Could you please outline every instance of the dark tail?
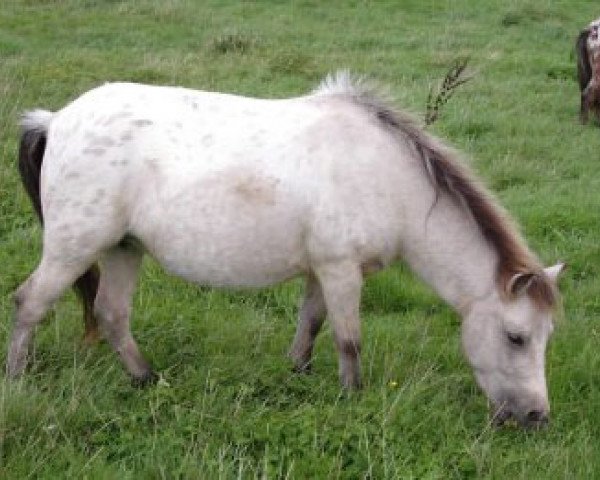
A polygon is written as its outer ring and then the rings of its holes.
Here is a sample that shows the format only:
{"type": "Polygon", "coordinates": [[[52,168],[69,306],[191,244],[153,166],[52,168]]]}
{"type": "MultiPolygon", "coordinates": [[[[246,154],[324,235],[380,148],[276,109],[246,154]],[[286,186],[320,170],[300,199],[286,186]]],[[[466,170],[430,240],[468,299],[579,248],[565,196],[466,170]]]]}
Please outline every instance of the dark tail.
{"type": "Polygon", "coordinates": [[[588,86],[592,77],[592,68],[589,58],[589,54],[587,46],[587,40],[590,33],[590,29],[585,29],[578,36],[575,49],[577,56],[577,65],[578,79],[581,93],[580,102],[580,120],[582,124],[588,123],[590,105],[588,101],[589,98],[586,89],[588,86]]]}
{"type": "MultiPolygon", "coordinates": [[[[48,126],[53,114],[49,112],[37,110],[26,114],[22,121],[22,132],[19,151],[18,168],[22,182],[42,225],[44,221],[40,193],[40,175],[46,144],[48,126]]],[[[75,281],[74,287],[83,304],[84,311],[85,339],[91,341],[98,336],[97,321],[93,313],[93,306],[98,287],[99,275],[98,267],[94,265],[75,281]]]]}
{"type": "Polygon", "coordinates": [[[588,85],[592,75],[592,71],[587,48],[587,41],[590,31],[586,29],[581,31],[576,42],[575,50],[577,57],[578,80],[581,92],[583,91],[588,85]]]}

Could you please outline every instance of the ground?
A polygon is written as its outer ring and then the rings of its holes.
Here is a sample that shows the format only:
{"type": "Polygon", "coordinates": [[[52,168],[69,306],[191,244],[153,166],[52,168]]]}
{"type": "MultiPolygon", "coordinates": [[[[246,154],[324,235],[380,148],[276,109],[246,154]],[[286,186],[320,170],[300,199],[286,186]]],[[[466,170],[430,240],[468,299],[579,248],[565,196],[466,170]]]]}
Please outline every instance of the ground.
{"type": "Polygon", "coordinates": [[[37,334],[31,369],[21,381],[0,381],[0,478],[501,478],[599,478],[600,415],[599,281],[600,265],[600,177],[598,173],[599,127],[578,125],[579,98],[573,49],[578,30],[598,15],[597,2],[437,0],[322,2],[147,0],[132,2],[80,0],[9,0],[0,7],[0,357],[4,357],[12,316],[12,293],[39,260],[41,231],[16,174],[17,118],[25,108],[56,109],[93,86],[113,79],[177,85],[266,97],[290,97],[311,90],[326,73],[344,67],[386,83],[401,105],[422,117],[430,87],[437,84],[455,59],[468,56],[473,79],[459,88],[430,129],[459,148],[518,221],[533,248],[547,264],[565,260],[569,265],[561,284],[565,306],[548,349],[547,370],[553,421],[545,432],[525,432],[510,426],[500,429],[490,428],[485,400],[459,350],[459,317],[401,265],[368,280],[362,301],[364,390],[348,396],[338,388],[336,357],[328,328],[318,341],[313,375],[295,376],[285,354],[293,335],[300,281],[257,292],[224,292],[192,286],[164,274],[151,260],[147,260],[136,296],[133,328],[141,347],[163,377],[156,387],[134,390],[107,344],[84,349],[80,309],[71,293],[59,302],[37,334]]]}

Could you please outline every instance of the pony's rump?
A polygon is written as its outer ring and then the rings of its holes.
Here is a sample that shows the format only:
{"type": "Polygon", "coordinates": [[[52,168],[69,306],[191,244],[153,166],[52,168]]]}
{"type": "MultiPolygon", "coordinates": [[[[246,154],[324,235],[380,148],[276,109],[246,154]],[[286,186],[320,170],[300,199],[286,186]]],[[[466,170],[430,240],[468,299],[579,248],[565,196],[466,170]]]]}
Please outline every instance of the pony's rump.
{"type": "MultiPolygon", "coordinates": [[[[44,110],[33,110],[24,114],[21,120],[21,135],[18,158],[18,169],[22,183],[28,195],[42,227],[44,223],[44,216],[41,203],[40,186],[41,169],[46,148],[48,129],[54,114],[44,110]]],[[[97,336],[97,327],[93,312],[93,305],[97,291],[99,275],[97,266],[93,265],[80,276],[74,284],[75,290],[84,305],[84,321],[86,328],[86,338],[91,338],[97,336]]]]}

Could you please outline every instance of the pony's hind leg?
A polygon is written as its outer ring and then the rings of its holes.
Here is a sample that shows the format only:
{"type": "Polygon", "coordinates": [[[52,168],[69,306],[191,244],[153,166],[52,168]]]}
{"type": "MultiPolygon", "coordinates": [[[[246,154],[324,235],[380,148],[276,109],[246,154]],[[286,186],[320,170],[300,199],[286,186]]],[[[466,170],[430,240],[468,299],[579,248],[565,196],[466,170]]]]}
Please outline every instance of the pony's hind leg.
{"type": "Polygon", "coordinates": [[[119,355],[134,384],[138,386],[153,382],[157,378],[147,361],[143,358],[131,333],[130,326],[131,301],[135,288],[143,253],[136,248],[131,246],[118,246],[109,250],[100,261],[100,279],[94,307],[94,313],[99,322],[100,330],[113,348],[119,355]]]}
{"type": "Polygon", "coordinates": [[[352,389],[361,387],[360,372],[360,320],[359,316],[360,298],[362,283],[362,274],[359,266],[348,260],[328,264],[320,266],[315,272],[320,283],[322,289],[329,320],[333,328],[335,341],[338,352],[340,381],[343,387],[352,389]]]}
{"type": "Polygon", "coordinates": [[[8,377],[15,377],[21,374],[26,367],[28,349],[34,328],[43,318],[45,313],[67,288],[69,288],[87,266],[83,261],[62,262],[49,255],[45,254],[35,272],[20,286],[15,295],[15,322],[10,342],[6,368],[8,377]]]}
{"type": "Polygon", "coordinates": [[[298,372],[310,372],[312,353],[315,339],[319,332],[322,326],[326,311],[325,304],[321,287],[317,279],[310,273],[306,283],[306,289],[303,302],[299,314],[298,323],[296,333],[289,354],[294,363],[294,370],[298,372]]]}

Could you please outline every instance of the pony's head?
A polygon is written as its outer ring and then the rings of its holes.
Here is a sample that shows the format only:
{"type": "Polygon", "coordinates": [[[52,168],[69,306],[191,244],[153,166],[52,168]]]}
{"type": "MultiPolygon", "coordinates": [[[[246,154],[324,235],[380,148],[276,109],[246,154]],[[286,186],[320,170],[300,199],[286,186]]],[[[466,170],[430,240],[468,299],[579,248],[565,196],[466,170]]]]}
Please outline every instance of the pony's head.
{"type": "Polygon", "coordinates": [[[587,45],[590,50],[596,50],[600,45],[600,19],[597,19],[590,23],[587,29],[588,33],[587,40],[587,45]]]}
{"type": "Polygon", "coordinates": [[[501,424],[512,417],[523,426],[537,428],[547,423],[550,409],[545,378],[545,355],[546,345],[553,330],[553,302],[544,304],[539,297],[539,290],[546,288],[554,289],[557,278],[565,265],[559,264],[536,273],[517,273],[507,280],[505,292],[495,289],[488,295],[475,301],[465,313],[462,331],[462,340],[465,353],[474,370],[477,381],[492,403],[494,423],[501,424]]]}

